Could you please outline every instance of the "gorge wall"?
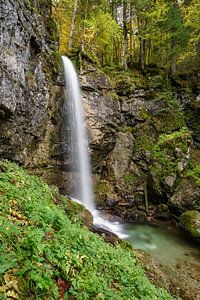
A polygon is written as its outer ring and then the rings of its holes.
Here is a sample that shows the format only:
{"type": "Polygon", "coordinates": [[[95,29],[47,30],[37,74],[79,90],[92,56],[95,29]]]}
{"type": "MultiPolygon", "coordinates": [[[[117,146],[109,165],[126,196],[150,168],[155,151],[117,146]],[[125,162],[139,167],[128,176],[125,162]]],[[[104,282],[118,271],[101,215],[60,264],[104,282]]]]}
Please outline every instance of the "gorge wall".
{"type": "Polygon", "coordinates": [[[57,183],[63,174],[59,170],[63,160],[60,139],[60,128],[62,121],[60,113],[60,106],[62,105],[60,83],[56,82],[58,71],[56,51],[57,47],[57,36],[56,27],[51,16],[51,1],[26,1],[4,0],[0,2],[1,32],[1,37],[0,80],[1,84],[0,93],[0,157],[10,159],[26,166],[33,172],[41,174],[45,177],[52,183],[57,183]]]}

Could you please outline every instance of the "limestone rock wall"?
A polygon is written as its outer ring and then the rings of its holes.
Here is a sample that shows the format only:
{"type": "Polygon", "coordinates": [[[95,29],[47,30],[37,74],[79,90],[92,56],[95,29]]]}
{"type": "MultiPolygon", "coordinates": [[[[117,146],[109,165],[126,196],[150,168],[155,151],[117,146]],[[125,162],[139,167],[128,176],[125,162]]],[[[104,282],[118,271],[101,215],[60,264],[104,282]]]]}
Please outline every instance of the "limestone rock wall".
{"type": "Polygon", "coordinates": [[[36,0],[32,8],[28,1],[2,0],[0,3],[0,75],[0,157],[10,159],[18,162],[42,174],[45,174],[51,180],[62,161],[59,134],[59,129],[61,121],[60,108],[62,104],[60,88],[60,84],[55,81],[56,76],[53,59],[56,48],[56,42],[53,38],[53,32],[55,25],[51,17],[51,1],[47,1],[43,4],[36,0]]]}
{"type": "Polygon", "coordinates": [[[144,221],[147,217],[145,203],[145,194],[149,202],[155,204],[157,216],[162,219],[168,219],[169,215],[167,204],[171,210],[178,214],[189,208],[199,207],[199,188],[192,178],[191,173],[191,162],[198,158],[200,153],[196,146],[198,138],[198,128],[192,128],[198,120],[195,116],[193,103],[198,103],[198,97],[194,94],[185,94],[184,88],[181,92],[177,89],[167,87],[158,76],[153,76],[148,79],[140,75],[140,79],[110,73],[106,75],[101,71],[88,68],[80,76],[84,103],[86,111],[86,120],[88,128],[97,200],[100,206],[109,207],[120,215],[132,221],[144,221]],[[190,196],[183,191],[184,182],[188,182],[187,186],[193,187],[189,189],[190,196]],[[188,107],[192,105],[193,109],[188,112],[188,107]],[[188,113],[192,121],[187,117],[188,113]]]}

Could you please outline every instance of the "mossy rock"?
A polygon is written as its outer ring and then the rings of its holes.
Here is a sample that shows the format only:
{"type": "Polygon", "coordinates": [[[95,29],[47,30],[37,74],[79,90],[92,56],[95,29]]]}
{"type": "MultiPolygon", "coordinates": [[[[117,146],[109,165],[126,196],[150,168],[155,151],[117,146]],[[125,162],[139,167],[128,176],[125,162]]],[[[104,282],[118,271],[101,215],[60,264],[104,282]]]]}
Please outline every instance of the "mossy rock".
{"type": "MultiPolygon", "coordinates": [[[[199,210],[200,206],[200,188],[196,185],[195,181],[187,176],[188,177],[185,177],[178,183],[176,188],[173,194],[170,198],[168,202],[169,207],[172,209],[182,213],[183,212],[193,210],[199,210]]],[[[188,173],[188,171],[186,171],[186,176],[188,173]]]]}
{"type": "Polygon", "coordinates": [[[67,215],[73,224],[78,222],[90,228],[92,226],[93,222],[93,217],[91,213],[82,205],[73,201],[62,195],[61,196],[57,198],[60,200],[61,206],[65,211],[67,215]]]}
{"type": "Polygon", "coordinates": [[[169,132],[173,130],[177,130],[181,128],[183,126],[185,126],[185,121],[182,113],[178,111],[170,109],[166,110],[167,111],[163,111],[158,114],[153,119],[155,126],[156,130],[159,132],[169,132]]]}
{"type": "Polygon", "coordinates": [[[200,212],[194,210],[190,210],[185,212],[180,216],[179,223],[182,228],[192,237],[196,239],[199,239],[200,237],[200,212]]]}

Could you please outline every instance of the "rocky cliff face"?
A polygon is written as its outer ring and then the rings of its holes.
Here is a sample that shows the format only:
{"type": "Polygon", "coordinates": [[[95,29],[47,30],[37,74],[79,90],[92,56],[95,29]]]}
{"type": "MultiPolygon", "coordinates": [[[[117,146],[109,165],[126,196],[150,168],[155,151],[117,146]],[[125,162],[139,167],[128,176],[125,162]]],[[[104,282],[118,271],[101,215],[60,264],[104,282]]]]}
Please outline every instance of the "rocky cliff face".
{"type": "Polygon", "coordinates": [[[17,161],[31,168],[36,168],[39,173],[41,167],[41,173],[45,174],[52,179],[52,175],[56,170],[60,159],[59,134],[59,107],[60,87],[53,81],[53,77],[55,68],[55,57],[56,43],[54,39],[56,37],[55,26],[51,16],[51,5],[50,1],[28,1],[2,0],[0,4],[1,32],[0,79],[0,143],[0,157],[17,161]]]}
{"type": "Polygon", "coordinates": [[[198,106],[198,93],[186,93],[186,88],[180,89],[167,87],[162,77],[158,75],[144,77],[136,73],[134,79],[131,74],[109,73],[105,74],[91,68],[80,76],[82,85],[84,102],[86,110],[92,158],[93,171],[96,175],[96,192],[100,207],[109,207],[121,216],[132,221],[141,221],[148,220],[149,216],[147,212],[147,200],[154,215],[163,220],[168,219],[170,215],[169,208],[178,214],[185,210],[194,208],[199,209],[199,201],[200,197],[198,181],[194,179],[195,168],[198,168],[198,158],[200,153],[198,149],[198,126],[194,125],[199,120],[195,116],[198,106]],[[189,109],[192,104],[193,110],[189,109]]]}

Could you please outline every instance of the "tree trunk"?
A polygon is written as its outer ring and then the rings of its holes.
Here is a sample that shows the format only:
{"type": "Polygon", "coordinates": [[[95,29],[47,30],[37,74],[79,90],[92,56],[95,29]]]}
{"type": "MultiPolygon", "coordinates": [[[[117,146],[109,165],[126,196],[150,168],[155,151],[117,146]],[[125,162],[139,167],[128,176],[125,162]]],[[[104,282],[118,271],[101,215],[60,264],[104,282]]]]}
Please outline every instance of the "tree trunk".
{"type": "Polygon", "coordinates": [[[176,56],[174,52],[174,51],[176,45],[176,43],[175,39],[172,39],[171,42],[171,54],[172,52],[171,57],[171,61],[170,70],[170,74],[172,78],[175,78],[176,72],[176,56]]]}
{"type": "Polygon", "coordinates": [[[141,28],[140,19],[138,15],[137,16],[137,22],[138,32],[139,48],[139,55],[138,64],[141,71],[144,71],[145,65],[146,48],[146,43],[145,39],[141,36],[141,28]]]}
{"type": "Polygon", "coordinates": [[[123,0],[123,36],[122,53],[122,64],[126,70],[127,68],[127,0],[123,0]]]}
{"type": "Polygon", "coordinates": [[[130,12],[130,62],[132,65],[133,61],[133,42],[134,44],[133,35],[133,1],[131,1],[130,12]]]}
{"type": "MultiPolygon", "coordinates": [[[[84,39],[86,30],[85,23],[84,21],[83,33],[83,38],[81,44],[81,51],[84,52],[84,39]]],[[[86,0],[85,9],[84,20],[85,22],[86,21],[88,12],[88,0],[86,0]]]]}
{"type": "Polygon", "coordinates": [[[75,21],[76,15],[78,4],[78,0],[75,0],[74,7],[72,14],[71,25],[69,37],[68,50],[69,51],[71,51],[73,44],[73,37],[75,26],[75,21]]]}
{"type": "Polygon", "coordinates": [[[148,40],[147,50],[146,53],[147,51],[146,60],[146,64],[148,65],[151,61],[151,44],[152,46],[151,40],[148,40]]]}
{"type": "Polygon", "coordinates": [[[147,178],[145,178],[144,186],[144,190],[145,202],[145,209],[147,213],[148,211],[148,201],[147,186],[147,178]]]}

